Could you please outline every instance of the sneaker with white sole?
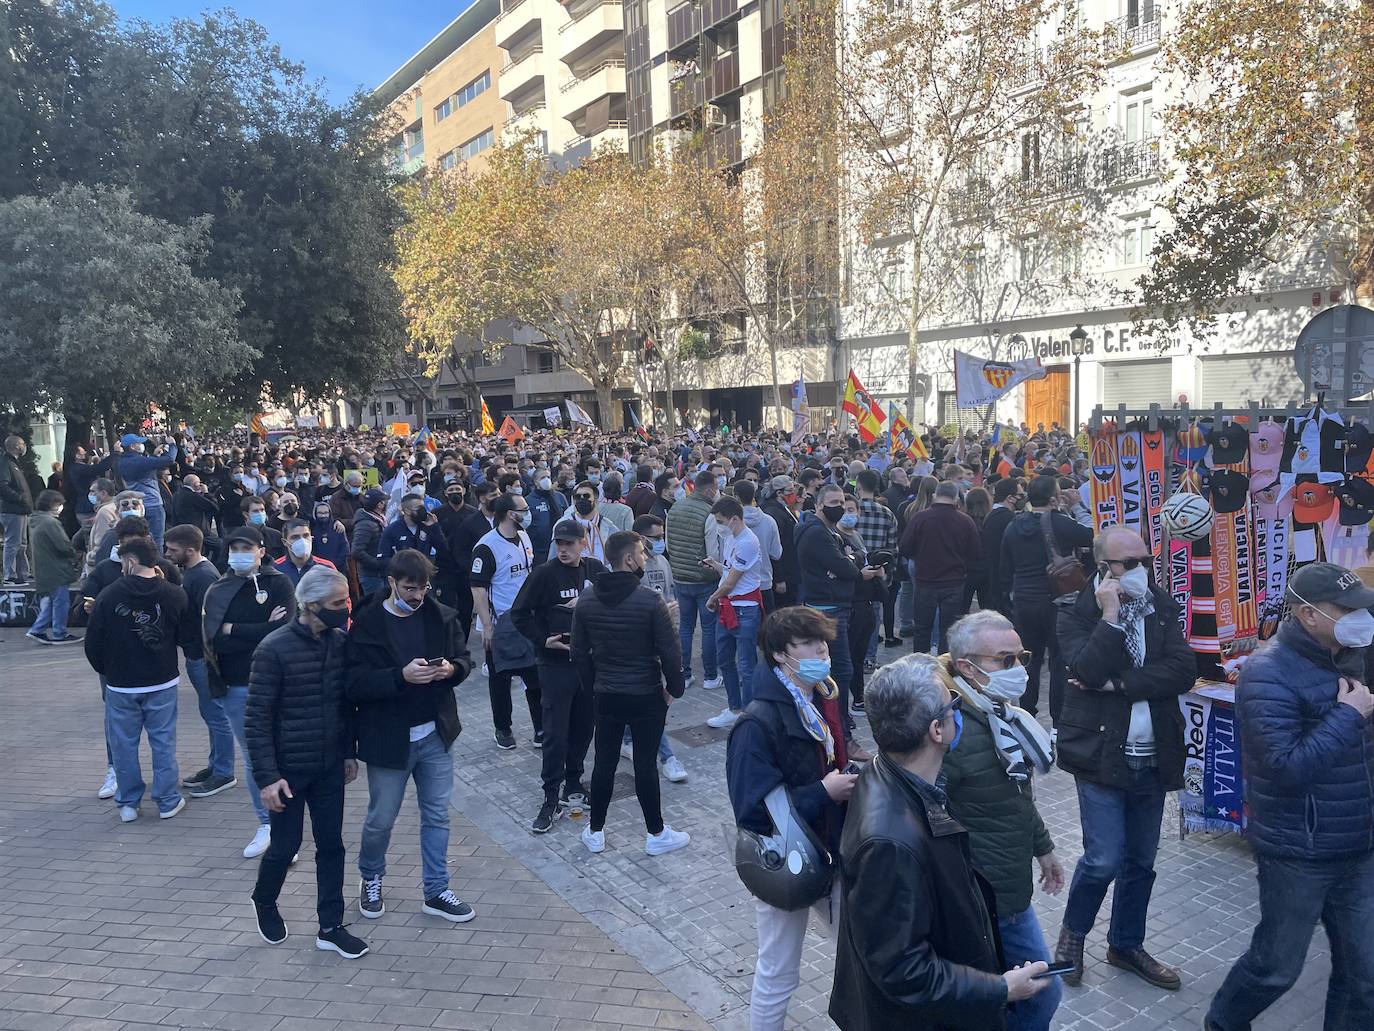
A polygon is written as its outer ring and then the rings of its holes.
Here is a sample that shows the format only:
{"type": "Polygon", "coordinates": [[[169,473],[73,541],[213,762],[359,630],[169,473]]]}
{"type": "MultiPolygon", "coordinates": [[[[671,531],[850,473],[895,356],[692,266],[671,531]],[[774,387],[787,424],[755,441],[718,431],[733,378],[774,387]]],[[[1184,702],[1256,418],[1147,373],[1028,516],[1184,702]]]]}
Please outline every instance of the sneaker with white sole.
{"type": "Polygon", "coordinates": [[[663,830],[657,834],[646,834],[645,852],[651,856],[657,856],[684,848],[690,843],[690,835],[685,832],[677,831],[665,824],[663,830]]]}
{"type": "Polygon", "coordinates": [[[357,959],[369,952],[367,944],[349,932],[342,925],[331,929],[322,929],[317,933],[316,944],[317,950],[335,952],[349,960],[357,959]]]}
{"type": "Polygon", "coordinates": [[[462,923],[470,921],[475,918],[475,913],[471,906],[466,903],[450,890],[446,889],[441,893],[431,898],[425,899],[421,908],[424,913],[437,916],[456,923],[462,923]]]}
{"type": "Polygon", "coordinates": [[[51,643],[46,633],[42,632],[36,633],[28,631],[23,635],[28,639],[37,643],[46,645],[51,643]]]}
{"type": "Polygon", "coordinates": [[[714,717],[709,718],[706,722],[706,726],[717,729],[727,729],[733,726],[739,719],[739,714],[735,712],[727,707],[714,717]]]}
{"type": "Polygon", "coordinates": [[[137,819],[139,815],[139,809],[135,806],[123,806],[119,808],[119,817],[122,822],[131,822],[137,819]]]}
{"type": "Polygon", "coordinates": [[[175,806],[170,809],[163,811],[159,810],[159,818],[164,820],[173,818],[185,808],[187,803],[185,797],[179,797],[175,806]]]}
{"type": "Polygon", "coordinates": [[[591,853],[599,854],[605,851],[605,835],[604,831],[593,832],[589,827],[585,827],[581,834],[581,840],[591,853]]]}
{"type": "Polygon", "coordinates": [[[268,944],[275,945],[285,941],[288,935],[288,930],[276,904],[263,905],[252,899],[255,912],[256,922],[259,935],[268,944]]]}
{"type": "Polygon", "coordinates": [[[100,799],[109,799],[115,796],[117,789],[117,781],[115,773],[112,767],[107,769],[105,777],[97,796],[100,799]]]}
{"type": "Polygon", "coordinates": [[[381,917],[385,912],[381,877],[371,879],[361,878],[359,892],[359,908],[363,917],[373,919],[381,917]]]}
{"type": "Polygon", "coordinates": [[[207,798],[234,787],[239,783],[234,775],[221,775],[212,773],[209,777],[192,785],[187,789],[190,796],[196,798],[207,798]]]}
{"type": "Polygon", "coordinates": [[[701,686],[706,689],[713,690],[720,689],[723,685],[723,677],[717,675],[715,677],[704,679],[701,686]]]}
{"type": "Polygon", "coordinates": [[[633,760],[633,750],[632,743],[623,742],[620,746],[620,756],[625,759],[629,760],[633,760]]]}
{"type": "Polygon", "coordinates": [[[270,827],[266,825],[260,825],[252,839],[244,849],[242,853],[244,858],[250,859],[259,857],[266,851],[270,844],[270,827]]]}
{"type": "Polygon", "coordinates": [[[678,758],[675,755],[659,762],[660,769],[664,777],[672,783],[682,783],[687,781],[689,775],[678,758]]]}

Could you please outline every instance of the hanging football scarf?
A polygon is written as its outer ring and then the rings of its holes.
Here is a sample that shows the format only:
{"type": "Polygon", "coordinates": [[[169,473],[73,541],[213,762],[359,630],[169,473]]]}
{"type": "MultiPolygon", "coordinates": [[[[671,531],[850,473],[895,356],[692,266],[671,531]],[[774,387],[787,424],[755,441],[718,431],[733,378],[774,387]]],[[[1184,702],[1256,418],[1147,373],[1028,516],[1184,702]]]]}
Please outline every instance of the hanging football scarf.
{"type": "Polygon", "coordinates": [[[1100,533],[1106,528],[1120,524],[1122,514],[1121,477],[1117,456],[1115,427],[1105,424],[1095,437],[1091,454],[1091,485],[1092,513],[1095,532],[1100,533]]]}
{"type": "Polygon", "coordinates": [[[1121,525],[1140,533],[1143,522],[1143,503],[1142,440],[1140,431],[1131,430],[1119,435],[1117,439],[1117,448],[1121,505],[1120,514],[1121,525]]]}
{"type": "Polygon", "coordinates": [[[1156,583],[1165,583],[1162,541],[1163,532],[1161,512],[1167,489],[1166,450],[1162,431],[1144,433],[1141,438],[1143,447],[1142,474],[1145,513],[1141,532],[1155,558],[1156,583]]]}
{"type": "Polygon", "coordinates": [[[1190,601],[1192,592],[1191,581],[1191,552],[1188,542],[1170,537],[1168,542],[1167,557],[1167,587],[1168,593],[1178,606],[1180,624],[1186,640],[1191,634],[1191,614],[1190,601]]]}
{"type": "Polygon", "coordinates": [[[1253,651],[1256,623],[1250,518],[1251,501],[1249,489],[1249,434],[1233,422],[1214,427],[1208,436],[1210,446],[1207,460],[1212,469],[1208,482],[1209,499],[1215,514],[1210,537],[1217,637],[1220,651],[1229,657],[1253,651]]]}
{"type": "Polygon", "coordinates": [[[1220,648],[1217,632],[1217,602],[1215,589],[1213,560],[1208,537],[1192,543],[1189,564],[1190,581],[1189,620],[1186,632],[1189,645],[1194,651],[1210,655],[1218,655],[1220,648]]]}

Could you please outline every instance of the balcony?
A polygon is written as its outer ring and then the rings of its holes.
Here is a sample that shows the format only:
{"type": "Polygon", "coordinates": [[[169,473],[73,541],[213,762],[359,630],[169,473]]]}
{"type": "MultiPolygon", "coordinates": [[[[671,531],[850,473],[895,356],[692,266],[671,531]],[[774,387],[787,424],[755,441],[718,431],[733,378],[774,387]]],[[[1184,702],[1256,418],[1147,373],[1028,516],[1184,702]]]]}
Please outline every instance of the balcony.
{"type": "Polygon", "coordinates": [[[516,103],[511,97],[524,96],[527,100],[532,92],[542,95],[544,75],[543,48],[539,44],[516,55],[501,69],[498,82],[500,99],[513,103],[513,107],[523,108],[529,105],[516,103]]]}
{"type": "Polygon", "coordinates": [[[501,13],[495,21],[495,41],[497,46],[503,49],[510,49],[508,44],[514,41],[531,26],[538,27],[540,21],[538,5],[530,0],[507,0],[501,13]]]}
{"type": "Polygon", "coordinates": [[[1079,156],[1043,165],[1035,175],[1023,178],[1012,184],[1011,193],[1016,201],[1023,204],[1040,203],[1068,197],[1084,191],[1087,181],[1087,162],[1079,156]]]}
{"type": "Polygon", "coordinates": [[[738,90],[740,85],[738,51],[728,51],[717,56],[708,75],[706,84],[707,98],[713,100],[738,90]]]}
{"type": "Polygon", "coordinates": [[[616,144],[622,151],[626,148],[628,125],[628,121],[621,119],[611,119],[604,128],[589,135],[577,135],[570,139],[565,147],[565,152],[584,145],[590,151],[594,151],[607,144],[616,144]]]}
{"type": "Polygon", "coordinates": [[[593,102],[601,97],[625,93],[626,87],[625,61],[612,58],[601,63],[562,84],[560,91],[563,95],[561,104],[564,117],[571,121],[577,117],[593,102]]]}
{"type": "Polygon", "coordinates": [[[559,44],[560,58],[569,65],[605,46],[624,33],[623,9],[621,0],[602,0],[578,12],[571,21],[559,28],[559,44]]]}
{"type": "Polygon", "coordinates": [[[1126,15],[1109,22],[1107,26],[1109,36],[1121,48],[1134,56],[1137,51],[1158,46],[1160,39],[1159,9],[1149,3],[1144,11],[1126,15]]]}
{"type": "Polygon", "coordinates": [[[711,169],[735,166],[742,162],[742,135],[740,123],[733,122],[712,132],[707,138],[705,150],[707,164],[711,169]]]}
{"type": "Polygon", "coordinates": [[[690,73],[674,81],[670,80],[670,116],[675,118],[700,110],[706,99],[704,81],[698,73],[690,73]]]}
{"type": "Polygon", "coordinates": [[[672,51],[696,45],[702,29],[702,12],[695,0],[691,0],[667,12],[668,38],[668,51],[672,51]]]}
{"type": "Polygon", "coordinates": [[[709,29],[730,19],[739,13],[739,5],[738,0],[702,0],[701,18],[705,29],[709,29]]]}
{"type": "Polygon", "coordinates": [[[1100,173],[1103,184],[1110,187],[1156,178],[1159,173],[1159,163],[1158,140],[1151,136],[1141,140],[1120,144],[1106,148],[1100,158],[1100,173]]]}

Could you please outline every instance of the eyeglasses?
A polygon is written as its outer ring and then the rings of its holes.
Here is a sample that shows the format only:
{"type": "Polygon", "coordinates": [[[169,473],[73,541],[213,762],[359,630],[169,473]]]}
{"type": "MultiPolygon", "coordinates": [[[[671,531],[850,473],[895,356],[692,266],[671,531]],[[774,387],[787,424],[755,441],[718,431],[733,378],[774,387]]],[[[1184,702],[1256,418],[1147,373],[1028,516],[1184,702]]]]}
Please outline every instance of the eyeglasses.
{"type": "Polygon", "coordinates": [[[1005,670],[1011,669],[1014,665],[1029,666],[1033,654],[1027,650],[1018,652],[995,654],[974,654],[969,658],[985,658],[994,660],[993,667],[1005,670]]]}
{"type": "Polygon", "coordinates": [[[1147,558],[1130,557],[1122,559],[1109,559],[1103,560],[1110,565],[1121,565],[1127,571],[1133,570],[1146,562],[1151,561],[1147,558]]]}
{"type": "Polygon", "coordinates": [[[952,696],[950,701],[938,711],[933,720],[941,722],[953,713],[962,709],[963,705],[963,699],[962,695],[955,693],[952,696]]]}

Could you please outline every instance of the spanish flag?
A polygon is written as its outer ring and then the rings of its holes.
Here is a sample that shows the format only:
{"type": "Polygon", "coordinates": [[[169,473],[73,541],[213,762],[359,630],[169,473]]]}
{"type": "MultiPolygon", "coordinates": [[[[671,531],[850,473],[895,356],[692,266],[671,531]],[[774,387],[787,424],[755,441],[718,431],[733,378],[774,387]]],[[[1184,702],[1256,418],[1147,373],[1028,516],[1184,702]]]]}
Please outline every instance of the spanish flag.
{"type": "Polygon", "coordinates": [[[889,402],[889,433],[890,453],[894,456],[904,456],[914,459],[928,459],[929,455],[924,443],[897,408],[895,403],[889,402]]]}
{"type": "Polygon", "coordinates": [[[860,438],[866,443],[872,443],[877,439],[886,418],[880,406],[864,388],[851,368],[848,375],[842,406],[842,410],[855,418],[860,438]]]}
{"type": "Polygon", "coordinates": [[[484,435],[491,435],[495,433],[495,426],[484,398],[480,398],[481,404],[481,417],[480,432],[484,435]]]}

